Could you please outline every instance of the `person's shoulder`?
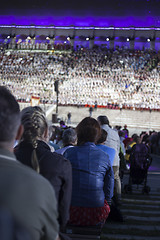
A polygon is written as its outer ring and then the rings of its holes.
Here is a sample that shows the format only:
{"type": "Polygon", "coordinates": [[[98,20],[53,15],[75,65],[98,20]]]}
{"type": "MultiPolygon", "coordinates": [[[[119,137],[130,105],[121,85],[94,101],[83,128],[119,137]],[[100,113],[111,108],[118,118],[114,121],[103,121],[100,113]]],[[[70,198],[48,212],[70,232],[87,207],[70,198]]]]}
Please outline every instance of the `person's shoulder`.
{"type": "Polygon", "coordinates": [[[108,152],[116,152],[115,149],[110,147],[106,145],[101,145],[101,147],[100,148],[107,151],[108,152]]]}
{"type": "Polygon", "coordinates": [[[12,168],[12,171],[14,175],[14,179],[16,179],[16,178],[23,182],[24,186],[25,187],[34,189],[32,188],[36,188],[35,189],[39,188],[39,186],[44,189],[50,188],[48,180],[47,180],[42,176],[34,170],[31,168],[21,163],[17,160],[10,163],[10,166],[5,167],[7,172],[7,168],[10,169],[12,168]]]}
{"type": "Polygon", "coordinates": [[[117,131],[111,128],[110,127],[110,131],[113,133],[111,134],[115,136],[114,137],[120,140],[120,139],[119,135],[117,131]]]}
{"type": "MultiPolygon", "coordinates": [[[[70,161],[66,158],[65,159],[65,155],[60,154],[56,152],[51,153],[53,154],[55,160],[58,160],[56,162],[60,165],[64,164],[68,164],[69,163],[70,165],[70,161]]],[[[66,149],[65,153],[67,151],[66,149]]]]}
{"type": "Polygon", "coordinates": [[[93,148],[92,151],[95,151],[101,155],[105,155],[104,156],[106,155],[106,151],[107,149],[105,145],[97,145],[99,146],[95,145],[97,146],[93,148]]]}
{"type": "Polygon", "coordinates": [[[60,149],[55,150],[55,153],[62,154],[63,150],[63,148],[58,148],[60,149]]]}
{"type": "MultiPolygon", "coordinates": [[[[108,166],[109,163],[110,165],[109,154],[108,156],[108,151],[106,151],[107,147],[106,149],[104,145],[104,148],[100,148],[96,146],[97,150],[96,148],[96,156],[98,157],[99,161],[99,162],[103,163],[102,162],[106,164],[108,166]]],[[[95,156],[95,152],[93,150],[93,152],[95,156]]]]}
{"type": "Polygon", "coordinates": [[[42,181],[40,180],[44,181],[42,179],[40,174],[39,174],[34,170],[26,165],[23,164],[17,161],[17,167],[16,165],[17,171],[17,172],[22,173],[20,174],[26,177],[27,175],[30,179],[33,178],[37,179],[38,181],[42,181]]]}
{"type": "MultiPolygon", "coordinates": [[[[51,153],[53,157],[61,160],[64,160],[64,158],[62,154],[61,155],[59,151],[58,152],[56,151],[51,153]]],[[[62,149],[58,149],[60,150],[62,149]]]]}
{"type": "Polygon", "coordinates": [[[101,126],[103,130],[104,129],[106,132],[110,131],[111,128],[106,124],[105,124],[101,126]]]}
{"type": "Polygon", "coordinates": [[[111,152],[115,152],[117,151],[113,148],[108,146],[106,146],[108,151],[111,152]]]}
{"type": "Polygon", "coordinates": [[[66,151],[65,151],[63,156],[65,157],[71,154],[71,155],[75,152],[76,152],[78,147],[76,146],[72,146],[74,147],[67,148],[66,151]]]}
{"type": "MultiPolygon", "coordinates": [[[[48,180],[40,174],[38,173],[34,170],[26,166],[22,167],[21,168],[21,175],[18,179],[22,182],[21,184],[23,184],[23,188],[26,189],[32,200],[33,206],[41,206],[45,208],[47,210],[49,205],[53,207],[54,208],[56,203],[56,199],[55,192],[52,186],[48,180]]],[[[20,183],[20,182],[18,183],[19,185],[20,183]]]]}
{"type": "Polygon", "coordinates": [[[105,148],[107,146],[105,146],[102,148],[98,148],[98,150],[101,154],[104,153],[102,154],[106,153],[107,148],[105,148]]]}

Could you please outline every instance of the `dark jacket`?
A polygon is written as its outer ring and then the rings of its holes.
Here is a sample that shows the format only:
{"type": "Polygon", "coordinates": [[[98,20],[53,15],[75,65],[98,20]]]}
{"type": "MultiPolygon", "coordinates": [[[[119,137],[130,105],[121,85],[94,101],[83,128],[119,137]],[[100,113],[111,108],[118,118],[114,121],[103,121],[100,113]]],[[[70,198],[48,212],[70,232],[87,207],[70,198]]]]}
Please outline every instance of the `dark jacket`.
{"type": "MultiPolygon", "coordinates": [[[[69,211],[71,198],[72,188],[72,170],[70,162],[61,155],[54,152],[51,152],[50,148],[46,143],[42,141],[38,141],[38,146],[36,151],[40,167],[40,174],[50,181],[55,191],[58,203],[59,221],[61,227],[65,226],[69,218],[69,211]]],[[[23,141],[15,148],[15,154],[18,160],[22,163],[31,167],[32,167],[31,163],[32,145],[23,141]]]]}
{"type": "Polygon", "coordinates": [[[72,187],[72,199],[71,204],[72,206],[87,207],[100,207],[104,206],[104,202],[105,198],[109,203],[113,195],[114,183],[114,175],[113,171],[108,155],[97,147],[94,143],[88,142],[80,146],[74,147],[67,149],[64,155],[67,159],[69,159],[72,165],[73,186],[72,187]]]}
{"type": "MultiPolygon", "coordinates": [[[[48,181],[31,169],[23,164],[16,160],[14,154],[4,149],[0,148],[0,206],[9,211],[12,215],[14,219],[27,229],[31,236],[33,240],[41,240],[39,239],[51,240],[56,239],[59,229],[57,218],[58,217],[57,208],[57,203],[54,191],[48,181]]],[[[4,226],[5,220],[7,218],[4,218],[1,227],[4,226]]],[[[2,232],[0,235],[0,239],[4,239],[2,232]]],[[[9,234],[10,229],[11,231],[9,224],[7,230],[9,234]]],[[[22,232],[19,232],[19,238],[21,235],[23,236],[22,232]]]]}

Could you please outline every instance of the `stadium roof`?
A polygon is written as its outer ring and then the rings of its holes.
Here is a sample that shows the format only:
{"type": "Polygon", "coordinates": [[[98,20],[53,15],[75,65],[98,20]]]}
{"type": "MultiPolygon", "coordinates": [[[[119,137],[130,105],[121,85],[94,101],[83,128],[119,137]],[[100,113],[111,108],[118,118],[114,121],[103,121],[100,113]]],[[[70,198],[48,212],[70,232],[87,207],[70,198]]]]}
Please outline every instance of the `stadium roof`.
{"type": "Polygon", "coordinates": [[[81,1],[65,0],[67,1],[61,0],[54,1],[48,0],[43,1],[39,0],[15,1],[10,0],[1,2],[0,15],[0,25],[26,25],[49,26],[62,26],[93,27],[111,27],[109,26],[118,27],[160,27],[160,16],[159,12],[160,6],[160,0],[92,0],[79,0],[81,1]]]}

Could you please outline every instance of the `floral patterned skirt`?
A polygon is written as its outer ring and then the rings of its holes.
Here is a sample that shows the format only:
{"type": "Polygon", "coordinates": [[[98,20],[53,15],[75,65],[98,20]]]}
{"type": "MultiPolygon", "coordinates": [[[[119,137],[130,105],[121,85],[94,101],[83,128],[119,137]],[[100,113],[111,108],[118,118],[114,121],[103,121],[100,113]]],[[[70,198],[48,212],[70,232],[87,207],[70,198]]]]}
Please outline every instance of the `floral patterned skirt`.
{"type": "Polygon", "coordinates": [[[110,208],[106,200],[105,199],[104,206],[102,207],[93,208],[83,207],[77,207],[71,206],[70,211],[70,217],[69,224],[73,225],[84,226],[101,225],[103,225],[105,222],[110,212],[110,208]]]}

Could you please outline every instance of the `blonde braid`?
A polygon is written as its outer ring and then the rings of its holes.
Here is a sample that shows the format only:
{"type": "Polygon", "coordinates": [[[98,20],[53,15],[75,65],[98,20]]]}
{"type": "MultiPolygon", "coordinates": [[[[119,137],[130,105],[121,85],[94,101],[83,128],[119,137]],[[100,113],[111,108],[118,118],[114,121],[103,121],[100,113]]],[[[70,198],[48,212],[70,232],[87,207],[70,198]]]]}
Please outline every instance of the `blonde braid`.
{"type": "Polygon", "coordinates": [[[24,132],[23,137],[26,141],[31,143],[33,148],[33,151],[31,157],[31,162],[33,169],[37,171],[39,173],[40,171],[39,164],[37,156],[36,151],[38,145],[37,141],[37,137],[41,137],[43,134],[47,126],[47,123],[45,117],[43,113],[37,110],[33,110],[35,111],[31,111],[25,112],[23,116],[22,117],[22,123],[24,127],[24,132]]]}

